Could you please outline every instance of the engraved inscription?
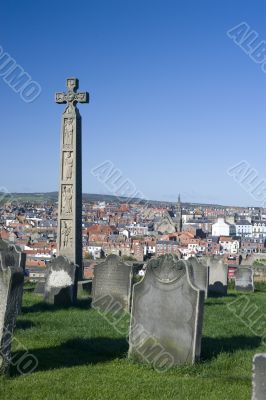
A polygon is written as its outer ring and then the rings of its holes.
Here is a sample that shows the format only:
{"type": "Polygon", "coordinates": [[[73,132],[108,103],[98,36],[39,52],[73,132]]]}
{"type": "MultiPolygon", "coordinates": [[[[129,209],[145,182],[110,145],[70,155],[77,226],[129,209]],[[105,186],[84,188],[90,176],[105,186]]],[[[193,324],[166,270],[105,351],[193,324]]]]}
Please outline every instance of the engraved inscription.
{"type": "Polygon", "coordinates": [[[104,287],[105,292],[116,292],[120,294],[122,296],[128,296],[128,288],[129,284],[128,281],[128,277],[121,271],[119,276],[119,271],[117,271],[115,276],[115,274],[108,279],[107,280],[105,275],[98,274],[96,280],[96,291],[99,290],[104,287]]]}
{"type": "Polygon", "coordinates": [[[94,270],[93,287],[93,305],[97,304],[101,308],[98,302],[102,297],[108,295],[115,299],[116,304],[119,304],[121,309],[128,310],[129,306],[131,287],[132,271],[132,267],[122,262],[120,257],[113,255],[109,255],[106,260],[102,263],[97,265],[94,270]]]}

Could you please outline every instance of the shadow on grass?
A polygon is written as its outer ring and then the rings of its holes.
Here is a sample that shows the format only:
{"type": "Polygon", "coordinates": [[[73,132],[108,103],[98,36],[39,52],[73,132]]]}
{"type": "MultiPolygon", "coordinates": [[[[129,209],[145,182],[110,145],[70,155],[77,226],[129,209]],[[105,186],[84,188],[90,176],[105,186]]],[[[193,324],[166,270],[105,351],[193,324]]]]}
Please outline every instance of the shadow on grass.
{"type": "Polygon", "coordinates": [[[221,299],[234,298],[238,296],[238,294],[236,293],[230,293],[226,295],[216,294],[212,293],[208,295],[208,298],[213,299],[219,299],[223,300],[221,299]]]}
{"type": "Polygon", "coordinates": [[[85,298],[83,299],[78,299],[76,305],[75,304],[74,308],[83,309],[87,309],[91,308],[92,298],[85,298]]]}
{"type": "Polygon", "coordinates": [[[233,337],[218,338],[202,337],[202,346],[201,359],[204,361],[210,360],[217,357],[221,353],[233,353],[239,350],[251,350],[256,348],[261,345],[261,338],[256,336],[231,336],[233,337]]]}
{"type": "Polygon", "coordinates": [[[36,287],[24,287],[23,290],[23,292],[28,292],[29,293],[34,292],[35,288],[36,287]]]}
{"type": "Polygon", "coordinates": [[[88,298],[84,299],[78,299],[75,305],[67,307],[68,306],[57,306],[45,303],[46,302],[39,302],[34,304],[30,306],[23,306],[22,309],[22,313],[25,314],[39,312],[43,312],[47,311],[51,312],[52,311],[56,311],[69,308],[84,309],[90,309],[92,300],[91,298],[88,298]]]}
{"type": "MultiPolygon", "coordinates": [[[[68,341],[59,346],[53,347],[28,350],[28,352],[38,359],[38,366],[33,372],[45,371],[55,369],[66,368],[91,364],[95,364],[101,362],[106,362],[118,358],[124,358],[128,350],[128,344],[126,339],[116,339],[106,338],[94,338],[90,339],[76,338],[68,341]]],[[[16,351],[12,355],[17,361],[24,356],[25,352],[21,351],[16,351]]],[[[10,376],[13,377],[20,375],[16,366],[11,366],[10,376]]]]}
{"type": "Polygon", "coordinates": [[[17,320],[16,323],[16,329],[18,329],[25,330],[30,329],[36,326],[35,323],[29,320],[17,320]]]}
{"type": "Polygon", "coordinates": [[[221,301],[222,302],[215,301],[211,301],[213,302],[207,302],[206,301],[205,306],[209,307],[207,306],[215,306],[217,305],[224,306],[225,303],[221,301]]]}
{"type": "Polygon", "coordinates": [[[255,282],[255,292],[259,292],[264,293],[266,292],[266,286],[265,282],[255,282]]]}

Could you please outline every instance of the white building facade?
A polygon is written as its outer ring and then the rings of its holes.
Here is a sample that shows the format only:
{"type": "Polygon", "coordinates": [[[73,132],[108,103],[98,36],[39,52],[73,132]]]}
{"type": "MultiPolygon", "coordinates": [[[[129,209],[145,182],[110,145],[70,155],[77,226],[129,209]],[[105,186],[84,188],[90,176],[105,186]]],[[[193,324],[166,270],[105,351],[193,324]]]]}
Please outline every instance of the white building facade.
{"type": "Polygon", "coordinates": [[[252,229],[252,234],[253,238],[257,238],[255,239],[262,238],[266,238],[266,221],[255,221],[257,222],[253,222],[252,229]]]}
{"type": "Polygon", "coordinates": [[[247,220],[241,220],[237,222],[236,222],[235,226],[236,232],[236,236],[247,237],[252,237],[253,235],[253,227],[251,223],[247,220]]]}
{"type": "Polygon", "coordinates": [[[212,236],[229,236],[235,233],[235,228],[231,225],[225,222],[224,218],[218,218],[217,222],[212,225],[212,236]]]}

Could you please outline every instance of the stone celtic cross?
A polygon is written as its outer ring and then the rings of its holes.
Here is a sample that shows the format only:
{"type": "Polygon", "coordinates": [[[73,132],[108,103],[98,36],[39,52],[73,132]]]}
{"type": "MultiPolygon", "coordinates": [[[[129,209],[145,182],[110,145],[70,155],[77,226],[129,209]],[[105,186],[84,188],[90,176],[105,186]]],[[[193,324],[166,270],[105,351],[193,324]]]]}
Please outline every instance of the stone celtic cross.
{"type": "Polygon", "coordinates": [[[70,261],[79,266],[79,277],[81,277],[82,257],[82,154],[81,147],[82,135],[81,131],[82,127],[80,114],[76,105],[78,103],[88,103],[89,97],[87,92],[77,92],[79,81],[75,78],[67,78],[67,84],[68,92],[57,92],[55,98],[56,103],[61,104],[68,104],[62,115],[61,132],[60,161],[60,180],[58,206],[58,225],[57,248],[57,255],[67,257],[70,261]]]}
{"type": "Polygon", "coordinates": [[[55,99],[56,103],[61,104],[67,104],[67,107],[65,111],[69,110],[71,112],[75,108],[77,103],[88,103],[89,101],[89,94],[86,92],[78,92],[77,94],[77,90],[79,86],[79,82],[77,78],[68,78],[67,81],[67,85],[68,91],[66,92],[57,92],[55,96],[56,96],[55,99]]]}

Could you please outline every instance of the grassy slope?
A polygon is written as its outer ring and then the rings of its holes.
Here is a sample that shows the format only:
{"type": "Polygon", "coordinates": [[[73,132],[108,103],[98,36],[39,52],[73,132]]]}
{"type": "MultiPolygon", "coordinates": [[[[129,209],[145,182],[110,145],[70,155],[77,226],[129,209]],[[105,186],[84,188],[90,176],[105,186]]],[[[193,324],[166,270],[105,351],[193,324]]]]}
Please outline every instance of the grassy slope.
{"type": "MultiPolygon", "coordinates": [[[[204,335],[202,343],[202,362],[194,366],[184,366],[161,374],[156,372],[147,366],[134,364],[126,358],[127,350],[127,342],[95,311],[88,308],[90,303],[86,300],[80,300],[78,307],[65,310],[55,309],[42,304],[39,297],[29,293],[25,293],[23,314],[19,317],[15,337],[39,359],[39,368],[29,376],[19,376],[15,368],[11,369],[11,378],[0,378],[0,398],[4,400],[14,400],[93,399],[105,400],[148,399],[183,399],[219,399],[251,399],[251,365],[253,355],[257,352],[266,351],[266,346],[262,346],[259,338],[254,334],[229,311],[225,304],[234,301],[236,295],[232,292],[226,299],[208,299],[205,307],[204,328],[204,335]]],[[[253,303],[257,304],[263,312],[266,305],[266,293],[258,292],[248,295],[253,303]]],[[[13,352],[19,351],[14,344],[13,352]]]]}

